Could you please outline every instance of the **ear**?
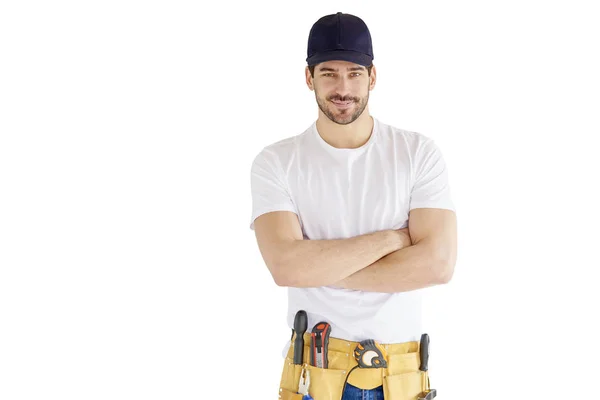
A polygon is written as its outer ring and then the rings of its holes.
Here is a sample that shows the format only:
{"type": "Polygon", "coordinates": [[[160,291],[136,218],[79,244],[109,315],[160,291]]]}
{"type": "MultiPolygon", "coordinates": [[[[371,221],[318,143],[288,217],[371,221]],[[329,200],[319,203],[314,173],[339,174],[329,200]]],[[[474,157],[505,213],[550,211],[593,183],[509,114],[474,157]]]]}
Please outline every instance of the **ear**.
{"type": "Polygon", "coordinates": [[[376,82],[376,69],[375,65],[373,65],[371,70],[369,86],[369,90],[373,90],[375,86],[376,82]]]}
{"type": "Polygon", "coordinates": [[[306,66],[305,69],[306,83],[309,89],[312,91],[314,90],[313,79],[310,73],[308,66],[306,66]]]}

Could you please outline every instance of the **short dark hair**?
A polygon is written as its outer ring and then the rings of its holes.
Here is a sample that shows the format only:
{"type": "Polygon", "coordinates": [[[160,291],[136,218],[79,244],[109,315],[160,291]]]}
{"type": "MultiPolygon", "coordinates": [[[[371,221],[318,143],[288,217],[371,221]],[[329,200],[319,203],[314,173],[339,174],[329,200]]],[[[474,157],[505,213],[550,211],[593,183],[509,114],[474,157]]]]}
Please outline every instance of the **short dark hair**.
{"type": "MultiPolygon", "coordinates": [[[[312,66],[308,66],[311,76],[312,77],[314,78],[314,72],[316,65],[310,65],[312,66]]],[[[369,76],[371,75],[371,70],[373,66],[373,64],[368,65],[370,66],[366,66],[367,71],[369,76]]]]}

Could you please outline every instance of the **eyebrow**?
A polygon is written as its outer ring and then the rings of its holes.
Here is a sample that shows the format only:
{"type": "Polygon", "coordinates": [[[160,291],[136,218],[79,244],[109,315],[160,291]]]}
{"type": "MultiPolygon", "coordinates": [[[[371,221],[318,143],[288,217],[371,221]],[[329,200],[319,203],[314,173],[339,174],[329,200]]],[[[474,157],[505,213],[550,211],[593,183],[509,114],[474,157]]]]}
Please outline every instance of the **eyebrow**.
{"type": "MultiPolygon", "coordinates": [[[[355,67],[350,67],[346,69],[349,71],[363,71],[366,69],[363,67],[357,66],[355,67]]],[[[339,70],[327,67],[322,67],[318,70],[321,71],[325,71],[336,72],[339,70]]]]}

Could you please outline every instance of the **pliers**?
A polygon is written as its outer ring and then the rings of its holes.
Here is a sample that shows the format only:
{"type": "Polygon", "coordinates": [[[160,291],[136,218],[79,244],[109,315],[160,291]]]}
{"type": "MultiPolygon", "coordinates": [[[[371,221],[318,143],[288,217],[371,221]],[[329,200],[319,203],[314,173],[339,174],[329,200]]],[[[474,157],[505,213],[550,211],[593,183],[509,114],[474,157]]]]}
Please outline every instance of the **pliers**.
{"type": "Polygon", "coordinates": [[[302,400],[314,400],[312,396],[310,395],[308,391],[310,384],[310,375],[309,371],[304,368],[302,370],[299,383],[298,393],[303,395],[302,400]]]}

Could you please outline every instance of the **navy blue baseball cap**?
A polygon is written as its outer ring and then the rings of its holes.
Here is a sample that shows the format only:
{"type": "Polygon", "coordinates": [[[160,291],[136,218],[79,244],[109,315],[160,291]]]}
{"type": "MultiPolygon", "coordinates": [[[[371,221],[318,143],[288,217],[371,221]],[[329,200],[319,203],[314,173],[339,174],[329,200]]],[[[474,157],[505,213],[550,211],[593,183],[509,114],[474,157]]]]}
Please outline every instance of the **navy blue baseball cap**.
{"type": "Polygon", "coordinates": [[[307,58],[306,60],[309,66],[318,64],[322,62],[336,60],[348,61],[365,66],[369,66],[372,62],[374,58],[371,37],[368,27],[362,19],[353,15],[339,12],[338,13],[325,16],[316,21],[310,31],[308,41],[307,58]]]}

